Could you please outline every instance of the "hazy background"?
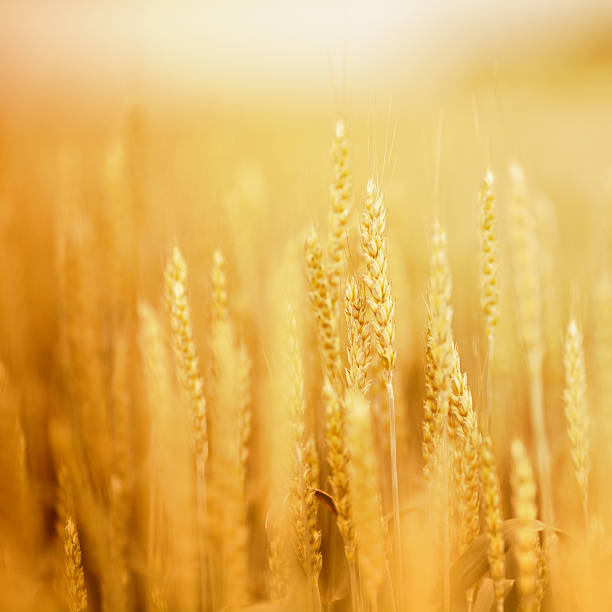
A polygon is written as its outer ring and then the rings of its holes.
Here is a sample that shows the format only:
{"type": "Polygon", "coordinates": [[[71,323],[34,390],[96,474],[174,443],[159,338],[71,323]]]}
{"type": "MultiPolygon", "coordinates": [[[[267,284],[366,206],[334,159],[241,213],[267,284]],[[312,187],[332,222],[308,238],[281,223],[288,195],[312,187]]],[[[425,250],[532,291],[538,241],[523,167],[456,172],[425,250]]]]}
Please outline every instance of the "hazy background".
{"type": "Polygon", "coordinates": [[[236,1],[218,2],[106,1],[5,2],[0,6],[0,74],[3,102],[25,107],[78,97],[99,102],[128,102],[140,98],[154,98],[155,103],[172,102],[195,96],[243,104],[244,98],[277,96],[329,102],[334,90],[345,88],[350,97],[368,100],[411,89],[439,80],[440,72],[457,78],[474,62],[484,66],[497,61],[532,61],[554,49],[583,53],[609,40],[612,11],[611,3],[580,0],[489,2],[483,0],[416,2],[328,2],[236,1]]]}

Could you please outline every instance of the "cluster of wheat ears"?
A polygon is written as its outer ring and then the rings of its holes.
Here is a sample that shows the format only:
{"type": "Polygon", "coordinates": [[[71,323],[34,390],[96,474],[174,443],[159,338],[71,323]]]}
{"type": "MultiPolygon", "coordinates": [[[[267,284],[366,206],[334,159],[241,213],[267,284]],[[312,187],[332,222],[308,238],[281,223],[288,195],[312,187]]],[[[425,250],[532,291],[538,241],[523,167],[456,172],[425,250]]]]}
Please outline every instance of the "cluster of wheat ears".
{"type": "MultiPolygon", "coordinates": [[[[68,410],[46,430],[52,473],[42,491],[32,479],[27,450],[42,441],[29,438],[18,408],[19,386],[6,367],[1,370],[0,388],[10,429],[2,433],[12,457],[3,491],[9,521],[27,523],[37,505],[46,509],[20,544],[4,529],[3,599],[11,609],[72,610],[238,610],[464,610],[469,611],[607,609],[609,549],[605,540],[606,494],[591,499],[591,439],[606,449],[607,415],[590,415],[582,327],[575,308],[568,317],[558,405],[545,408],[543,300],[540,248],[532,200],[523,169],[513,163],[508,170],[502,229],[493,169],[484,168],[481,184],[474,186],[473,208],[478,211],[479,287],[461,287],[461,292],[480,292],[477,320],[484,340],[477,366],[483,380],[473,397],[453,330],[453,287],[445,227],[433,216],[429,221],[429,281],[419,291],[426,305],[419,373],[422,392],[421,431],[408,431],[407,370],[397,371],[404,347],[396,339],[396,295],[391,280],[384,188],[375,175],[354,191],[346,122],[338,120],[332,139],[330,201],[326,230],[311,228],[288,244],[278,274],[275,306],[267,321],[248,330],[234,317],[240,297],[232,294],[231,269],[252,275],[249,228],[236,224],[239,263],[230,267],[222,249],[214,250],[207,287],[210,310],[208,321],[193,316],[194,292],[180,245],[167,250],[158,306],[143,300],[127,263],[139,257],[131,236],[139,215],[127,215],[121,175],[125,160],[120,151],[109,155],[104,175],[112,204],[100,227],[60,206],[56,251],[59,286],[58,374],[68,410]],[[497,399],[509,386],[500,354],[509,344],[500,342],[500,274],[511,280],[521,359],[516,366],[527,383],[516,418],[528,415],[526,427],[513,424],[513,414],[501,414],[497,399]],[[18,591],[31,583],[18,574],[31,566],[47,587],[25,603],[18,591]],[[92,247],[94,229],[109,248],[102,256],[92,247]],[[508,238],[508,258],[501,258],[499,231],[508,238]],[[566,428],[567,437],[550,435],[551,423],[566,428]],[[559,507],[558,499],[577,500],[570,511],[559,507]],[[589,428],[593,417],[604,434],[599,436],[589,428]],[[558,477],[570,465],[574,479],[558,477]],[[94,257],[103,257],[102,266],[91,268],[94,257]],[[30,561],[41,551],[41,565],[30,561]]],[[[597,294],[603,312],[599,329],[600,364],[612,364],[612,337],[605,325],[612,303],[610,284],[604,280],[597,294]]],[[[594,474],[603,488],[609,467],[594,474]]]]}

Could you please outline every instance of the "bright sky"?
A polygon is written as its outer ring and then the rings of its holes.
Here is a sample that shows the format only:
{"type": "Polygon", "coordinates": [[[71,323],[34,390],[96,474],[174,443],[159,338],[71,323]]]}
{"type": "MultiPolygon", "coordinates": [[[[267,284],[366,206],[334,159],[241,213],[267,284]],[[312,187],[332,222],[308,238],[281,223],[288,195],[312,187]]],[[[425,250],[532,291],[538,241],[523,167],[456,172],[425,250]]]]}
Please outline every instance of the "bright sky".
{"type": "Polygon", "coordinates": [[[343,58],[347,58],[346,74],[375,75],[388,66],[410,68],[431,60],[455,59],[472,50],[475,44],[496,44],[526,30],[540,29],[548,34],[557,22],[569,22],[603,6],[594,0],[517,0],[513,2],[493,2],[485,0],[375,1],[336,2],[313,0],[297,3],[279,0],[230,0],[214,2],[183,2],[94,0],[3,1],[0,10],[0,78],[13,89],[49,95],[52,91],[86,87],[102,96],[107,89],[145,87],[217,92],[282,84],[296,88],[330,87],[330,60],[341,73],[343,58]]]}

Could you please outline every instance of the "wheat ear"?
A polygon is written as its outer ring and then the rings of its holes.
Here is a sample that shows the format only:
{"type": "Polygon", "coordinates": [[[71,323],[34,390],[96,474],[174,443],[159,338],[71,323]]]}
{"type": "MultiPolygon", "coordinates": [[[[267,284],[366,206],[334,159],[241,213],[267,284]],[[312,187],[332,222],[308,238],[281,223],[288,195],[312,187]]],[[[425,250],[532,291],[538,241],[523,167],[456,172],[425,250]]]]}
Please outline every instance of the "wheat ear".
{"type": "Polygon", "coordinates": [[[481,305],[485,314],[487,335],[491,347],[493,340],[494,331],[498,321],[499,299],[498,270],[499,265],[498,257],[497,220],[495,200],[495,194],[493,190],[493,174],[488,170],[483,179],[479,193],[480,217],[480,248],[481,270],[481,305]]]}
{"type": "Polygon", "coordinates": [[[208,454],[207,407],[203,389],[204,384],[199,369],[199,364],[194,340],[187,294],[187,267],[178,247],[174,247],[165,271],[165,284],[166,302],[169,315],[171,337],[179,376],[189,398],[191,413],[191,425],[196,471],[197,476],[196,480],[198,540],[198,547],[200,570],[200,586],[203,602],[207,599],[207,557],[205,539],[205,526],[208,515],[206,481],[206,466],[208,454]]]}
{"type": "Polygon", "coordinates": [[[396,360],[395,341],[395,303],[388,274],[388,267],[386,237],[386,210],[381,189],[370,179],[367,184],[361,226],[362,251],[366,262],[366,271],[363,278],[367,289],[367,301],[371,314],[371,326],[374,333],[375,345],[382,367],[387,392],[389,411],[389,442],[393,508],[395,553],[399,583],[401,586],[402,578],[401,530],[399,504],[399,489],[396,446],[397,444],[395,407],[392,375],[396,360]]]}
{"type": "Polygon", "coordinates": [[[512,499],[514,514],[518,521],[518,525],[515,537],[514,549],[518,572],[516,583],[519,595],[519,609],[523,612],[534,612],[538,610],[538,560],[539,550],[538,535],[534,525],[537,516],[536,503],[536,486],[531,466],[525,449],[520,440],[515,439],[511,447],[513,463],[513,468],[511,473],[512,499]]]}
{"type": "Polygon", "coordinates": [[[328,251],[328,274],[331,306],[333,311],[336,312],[341,296],[341,286],[345,271],[347,242],[347,227],[349,215],[351,211],[351,182],[348,149],[349,144],[346,132],[346,126],[343,119],[339,119],[336,124],[331,153],[333,166],[333,177],[330,189],[331,205],[328,223],[329,228],[328,251]]]}
{"type": "Polygon", "coordinates": [[[211,405],[211,439],[216,443],[211,446],[210,475],[211,512],[216,529],[209,534],[217,543],[220,556],[220,566],[215,568],[220,574],[220,601],[230,607],[248,604],[251,596],[248,580],[248,560],[249,528],[247,518],[247,503],[245,490],[250,428],[250,359],[244,346],[236,342],[234,326],[227,309],[227,295],[225,267],[225,259],[218,249],[213,255],[212,280],[212,302],[211,345],[213,369],[213,389],[211,405]]]}
{"type": "Polygon", "coordinates": [[[167,305],[169,312],[171,336],[180,379],[189,396],[191,406],[192,422],[192,431],[198,476],[203,482],[208,451],[208,445],[206,411],[206,402],[203,391],[203,381],[199,369],[199,364],[193,334],[189,307],[187,299],[187,267],[179,249],[175,247],[168,262],[165,273],[165,284],[167,305]]]}
{"type": "Polygon", "coordinates": [[[217,325],[228,322],[227,297],[227,290],[226,265],[224,256],[220,250],[216,249],[213,253],[213,263],[211,275],[211,297],[212,311],[211,315],[213,327],[217,325]]]}
{"type": "Polygon", "coordinates": [[[289,569],[286,560],[284,534],[281,527],[275,528],[269,540],[268,561],[269,576],[268,583],[268,591],[270,599],[275,603],[280,603],[287,597],[289,586],[289,569]]]}
{"type": "Polygon", "coordinates": [[[297,326],[294,312],[289,305],[287,315],[287,353],[286,358],[289,375],[289,391],[287,399],[290,414],[292,445],[293,449],[291,458],[290,471],[289,501],[294,525],[295,537],[295,547],[299,562],[310,582],[316,610],[321,608],[318,582],[322,566],[321,543],[321,532],[317,527],[318,504],[314,491],[318,487],[319,471],[318,459],[314,440],[306,436],[304,385],[301,354],[298,341],[297,326]]]}
{"type": "Polygon", "coordinates": [[[371,363],[370,332],[370,326],[368,318],[368,307],[363,286],[352,277],[347,284],[345,295],[345,311],[348,335],[347,357],[348,365],[346,372],[347,385],[351,389],[359,391],[365,396],[369,388],[368,371],[371,363]]]}
{"type": "Polygon", "coordinates": [[[436,220],[434,226],[432,248],[430,259],[430,274],[427,294],[428,320],[426,331],[425,371],[426,385],[424,408],[423,439],[423,455],[425,462],[425,474],[428,479],[432,470],[431,463],[434,459],[434,444],[436,424],[436,417],[440,404],[447,413],[452,373],[453,345],[451,324],[452,320],[452,309],[450,302],[452,284],[447,252],[446,235],[436,220]]]}
{"type": "Polygon", "coordinates": [[[443,601],[444,611],[450,608],[450,540],[448,511],[449,505],[449,438],[448,434],[450,387],[452,372],[452,309],[450,305],[451,286],[451,276],[447,258],[446,235],[435,220],[434,225],[432,251],[430,258],[430,273],[428,289],[428,337],[426,351],[426,381],[425,414],[423,429],[423,452],[425,460],[425,475],[431,486],[442,489],[438,493],[432,491],[440,500],[442,526],[443,576],[443,601]]]}
{"type": "Polygon", "coordinates": [[[454,493],[458,500],[459,520],[459,554],[463,553],[477,535],[479,530],[480,457],[480,450],[481,438],[476,415],[473,409],[472,396],[467,383],[467,375],[461,371],[461,366],[457,347],[453,344],[453,366],[449,399],[449,423],[453,453],[453,471],[454,493]]]}
{"type": "Polygon", "coordinates": [[[77,529],[73,519],[70,515],[66,518],[64,537],[65,569],[68,605],[70,612],[86,612],[87,608],[87,592],[85,586],[84,575],[81,558],[81,549],[77,529]]]}
{"type": "Polygon", "coordinates": [[[323,388],[323,399],[326,411],[326,439],[328,454],[328,461],[330,468],[330,481],[335,499],[337,511],[337,525],[344,544],[345,555],[348,563],[351,583],[351,589],[354,605],[359,606],[359,593],[356,570],[356,540],[352,506],[351,502],[349,465],[350,457],[346,439],[346,432],[345,411],[340,399],[329,380],[325,380],[323,388]]]}
{"type": "Polygon", "coordinates": [[[323,363],[325,376],[335,386],[339,388],[341,381],[340,375],[341,371],[340,346],[336,316],[331,304],[330,291],[324,264],[320,242],[317,234],[313,227],[308,233],[304,245],[309,298],[313,309],[317,327],[317,332],[323,363]]]}
{"type": "Polygon", "coordinates": [[[504,584],[506,571],[505,558],[505,546],[502,528],[502,514],[500,488],[493,452],[491,439],[487,434],[482,441],[481,450],[481,465],[484,518],[488,540],[487,553],[490,576],[493,582],[495,603],[497,612],[503,612],[505,592],[504,584]]]}
{"type": "Polygon", "coordinates": [[[487,428],[490,427],[492,399],[491,377],[494,348],[494,332],[498,322],[499,298],[498,270],[499,266],[498,255],[497,220],[495,198],[495,194],[493,190],[493,173],[489,170],[484,176],[479,193],[480,222],[481,304],[485,317],[488,348],[487,387],[487,428]]]}
{"type": "Polygon", "coordinates": [[[590,468],[589,447],[589,418],[586,399],[586,376],[582,334],[574,318],[568,323],[564,360],[566,384],[563,396],[564,401],[571,455],[576,478],[580,492],[585,519],[588,527],[588,480],[590,468]]]}
{"type": "Polygon", "coordinates": [[[304,553],[306,554],[305,563],[311,584],[315,611],[319,612],[321,608],[321,598],[319,588],[319,578],[322,567],[321,540],[321,532],[318,528],[317,517],[319,504],[314,490],[318,488],[319,474],[319,462],[314,438],[310,436],[305,443],[302,462],[302,470],[300,479],[302,490],[302,506],[305,528],[305,546],[304,553]]]}

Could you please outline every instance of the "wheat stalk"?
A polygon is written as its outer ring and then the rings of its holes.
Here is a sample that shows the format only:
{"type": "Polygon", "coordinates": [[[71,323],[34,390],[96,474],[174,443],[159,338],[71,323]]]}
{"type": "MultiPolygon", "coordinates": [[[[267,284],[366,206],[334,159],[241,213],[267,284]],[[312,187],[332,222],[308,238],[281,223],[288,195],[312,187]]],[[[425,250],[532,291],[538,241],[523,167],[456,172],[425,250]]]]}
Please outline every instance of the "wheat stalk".
{"type": "Polygon", "coordinates": [[[167,609],[167,595],[162,576],[166,561],[159,540],[159,525],[162,519],[163,507],[159,500],[165,481],[159,472],[165,473],[166,466],[160,451],[164,441],[164,428],[169,417],[168,410],[171,403],[171,385],[169,375],[170,370],[162,329],[156,312],[147,302],[140,302],[138,306],[139,324],[139,340],[145,369],[146,397],[151,410],[149,504],[148,539],[147,547],[149,578],[151,582],[150,597],[151,608],[161,612],[167,609]]]}
{"type": "Polygon", "coordinates": [[[345,401],[347,414],[347,440],[351,455],[349,466],[350,481],[360,486],[351,488],[351,497],[357,542],[360,574],[364,583],[367,603],[373,611],[377,608],[377,594],[383,580],[387,564],[385,553],[386,530],[382,512],[382,502],[378,482],[378,467],[372,432],[369,404],[365,397],[357,390],[348,390],[345,401]]]}
{"type": "Polygon", "coordinates": [[[527,204],[527,190],[523,171],[516,163],[510,167],[511,181],[511,194],[509,212],[511,247],[513,260],[515,293],[517,301],[517,311],[519,330],[526,353],[529,379],[530,393],[531,422],[534,431],[537,463],[542,505],[543,519],[550,524],[554,523],[554,511],[550,475],[550,454],[545,422],[543,400],[542,365],[544,350],[541,325],[542,307],[541,286],[538,261],[539,255],[538,243],[533,215],[527,204]]]}

